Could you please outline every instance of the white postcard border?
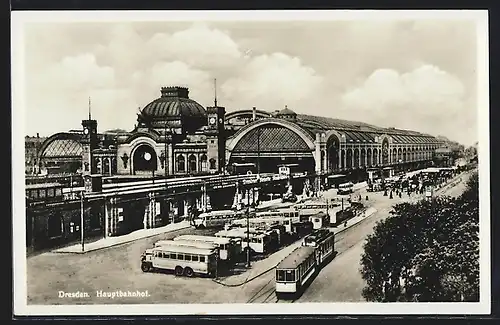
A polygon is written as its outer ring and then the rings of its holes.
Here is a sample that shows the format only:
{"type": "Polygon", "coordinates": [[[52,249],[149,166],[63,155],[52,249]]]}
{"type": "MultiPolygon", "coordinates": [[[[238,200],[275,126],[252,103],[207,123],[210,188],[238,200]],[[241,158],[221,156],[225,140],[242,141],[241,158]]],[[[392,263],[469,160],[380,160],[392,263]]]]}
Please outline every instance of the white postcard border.
{"type": "Polygon", "coordinates": [[[366,314],[378,315],[387,314],[441,314],[445,315],[460,314],[489,314],[491,309],[490,226],[489,98],[488,12],[484,10],[411,11],[340,10],[326,11],[151,11],[35,11],[12,12],[12,129],[13,241],[13,285],[14,315],[46,316],[67,315],[83,316],[96,315],[237,315],[249,314],[260,315],[269,314],[322,315],[351,314],[355,315],[366,314]],[[480,303],[307,303],[274,305],[270,304],[174,304],[142,305],[138,304],[116,305],[27,305],[26,263],[26,236],[24,188],[24,163],[25,109],[24,100],[26,93],[24,86],[24,50],[23,25],[28,22],[68,22],[125,21],[204,21],[271,20],[275,21],[298,20],[389,20],[419,19],[432,20],[473,20],[477,22],[478,62],[477,72],[478,102],[478,136],[479,142],[478,157],[481,168],[479,175],[480,198],[480,303]]]}

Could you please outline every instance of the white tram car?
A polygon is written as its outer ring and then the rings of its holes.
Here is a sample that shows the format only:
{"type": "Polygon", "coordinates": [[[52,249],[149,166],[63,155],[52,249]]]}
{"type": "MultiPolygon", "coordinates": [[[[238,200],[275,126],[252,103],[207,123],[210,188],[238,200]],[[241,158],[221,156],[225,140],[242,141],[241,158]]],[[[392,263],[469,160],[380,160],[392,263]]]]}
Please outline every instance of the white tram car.
{"type": "Polygon", "coordinates": [[[314,277],[315,275],[329,260],[335,254],[334,250],[335,234],[325,229],[319,229],[304,238],[302,245],[293,251],[278,264],[276,268],[275,290],[278,298],[285,298],[288,296],[295,296],[300,295],[314,277]]]}

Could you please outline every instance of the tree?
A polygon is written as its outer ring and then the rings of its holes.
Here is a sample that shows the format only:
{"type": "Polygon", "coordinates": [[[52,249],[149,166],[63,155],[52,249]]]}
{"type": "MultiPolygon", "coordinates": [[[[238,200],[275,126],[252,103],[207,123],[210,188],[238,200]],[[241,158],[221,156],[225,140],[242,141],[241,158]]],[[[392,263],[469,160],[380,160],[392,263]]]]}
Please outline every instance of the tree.
{"type": "Polygon", "coordinates": [[[414,203],[404,203],[395,205],[388,218],[376,224],[373,233],[366,240],[361,261],[361,274],[366,283],[362,296],[369,301],[387,302],[402,301],[479,301],[479,206],[478,177],[475,173],[469,179],[466,190],[459,198],[437,197],[431,200],[424,200],[414,203]]]}

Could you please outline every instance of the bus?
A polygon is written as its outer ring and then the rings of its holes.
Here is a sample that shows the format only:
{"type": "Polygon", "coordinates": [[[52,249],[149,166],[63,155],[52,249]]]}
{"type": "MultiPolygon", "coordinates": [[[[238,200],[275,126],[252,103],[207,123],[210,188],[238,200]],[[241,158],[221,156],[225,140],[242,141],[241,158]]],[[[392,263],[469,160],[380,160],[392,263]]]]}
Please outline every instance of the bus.
{"type": "Polygon", "coordinates": [[[141,255],[141,270],[144,272],[151,272],[157,270],[162,270],[173,271],[176,276],[183,276],[192,277],[195,275],[212,276],[216,273],[217,263],[217,249],[205,249],[194,247],[170,245],[163,245],[148,249],[141,255]]]}
{"type": "Polygon", "coordinates": [[[351,182],[347,182],[347,183],[340,184],[338,187],[338,192],[336,192],[340,195],[344,195],[353,193],[353,185],[355,185],[351,182]]]}
{"type": "Polygon", "coordinates": [[[321,211],[309,217],[309,219],[313,224],[313,229],[320,229],[328,226],[329,224],[330,226],[330,216],[326,214],[327,213],[321,211]]]}
{"type": "Polygon", "coordinates": [[[195,228],[213,228],[222,227],[228,222],[236,218],[236,212],[229,210],[219,210],[217,211],[205,212],[194,218],[194,222],[195,228]]]}
{"type": "Polygon", "coordinates": [[[274,217],[281,224],[285,226],[285,232],[292,234],[292,223],[300,221],[299,210],[292,208],[287,209],[279,209],[260,212],[256,212],[256,217],[273,219],[274,217]]]}
{"type": "Polygon", "coordinates": [[[328,224],[334,224],[336,221],[336,212],[350,205],[348,201],[342,200],[331,200],[329,203],[321,201],[315,201],[302,203],[295,206],[296,209],[299,210],[299,217],[301,221],[308,221],[313,216],[317,214],[322,212],[326,214],[330,219],[328,224]]]}
{"type": "Polygon", "coordinates": [[[317,270],[316,259],[315,252],[316,248],[308,246],[299,246],[287,256],[276,266],[275,281],[275,289],[276,295],[279,299],[283,298],[287,298],[287,295],[293,296],[300,295],[314,277],[317,270]]]}
{"type": "Polygon", "coordinates": [[[236,260],[241,254],[241,240],[235,239],[218,237],[214,236],[190,235],[181,235],[174,238],[173,241],[194,242],[212,244],[218,247],[219,251],[219,258],[224,261],[236,260]]]}
{"type": "MultiPolygon", "coordinates": [[[[168,245],[175,246],[182,246],[195,247],[203,249],[218,249],[218,245],[217,245],[213,243],[202,242],[198,242],[183,240],[177,240],[173,239],[175,240],[160,240],[154,243],[153,247],[170,246],[168,245]]],[[[219,256],[220,258],[220,253],[219,256]]]]}
{"type": "Polygon", "coordinates": [[[241,240],[241,249],[244,253],[249,248],[251,254],[266,254],[270,252],[279,246],[279,241],[278,236],[276,232],[272,230],[266,231],[259,231],[255,229],[251,229],[248,233],[246,228],[238,228],[216,232],[215,236],[219,237],[232,238],[237,238],[241,240]]]}
{"type": "Polygon", "coordinates": [[[257,172],[256,163],[234,163],[230,165],[230,174],[235,175],[243,175],[248,174],[246,175],[258,173],[257,172]]]}
{"type": "Polygon", "coordinates": [[[292,175],[298,171],[299,164],[293,163],[291,164],[287,164],[279,165],[278,168],[278,173],[279,175],[288,176],[292,175]]]}
{"type": "Polygon", "coordinates": [[[335,174],[337,175],[332,175],[328,176],[327,181],[327,186],[330,188],[338,188],[339,185],[345,183],[346,181],[346,175],[340,174],[335,174]]]}

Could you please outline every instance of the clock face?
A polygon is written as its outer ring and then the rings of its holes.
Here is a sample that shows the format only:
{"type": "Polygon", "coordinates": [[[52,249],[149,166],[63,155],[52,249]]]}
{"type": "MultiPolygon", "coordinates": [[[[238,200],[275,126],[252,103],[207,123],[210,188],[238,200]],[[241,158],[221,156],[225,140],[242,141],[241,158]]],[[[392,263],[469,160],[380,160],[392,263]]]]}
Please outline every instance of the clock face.
{"type": "Polygon", "coordinates": [[[89,132],[89,131],[86,127],[84,130],[84,134],[86,134],[86,136],[89,132]]]}
{"type": "Polygon", "coordinates": [[[150,153],[146,152],[144,155],[144,159],[147,161],[151,160],[152,157],[150,153]]]}
{"type": "Polygon", "coordinates": [[[213,125],[214,123],[215,125],[216,119],[213,117],[212,117],[209,119],[209,123],[213,125]]]}

